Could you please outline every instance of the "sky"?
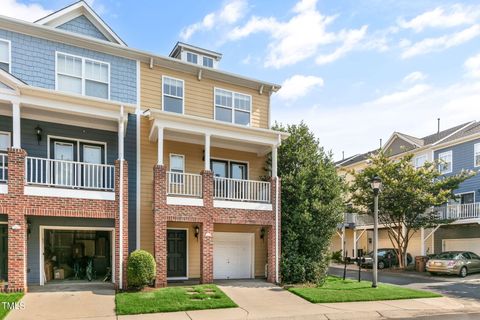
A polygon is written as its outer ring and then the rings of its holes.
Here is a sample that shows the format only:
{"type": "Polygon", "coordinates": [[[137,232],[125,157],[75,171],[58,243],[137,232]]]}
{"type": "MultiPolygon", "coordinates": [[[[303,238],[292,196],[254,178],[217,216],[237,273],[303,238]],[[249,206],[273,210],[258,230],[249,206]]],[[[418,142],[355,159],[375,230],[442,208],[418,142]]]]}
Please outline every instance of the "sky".
{"type": "MultiPolygon", "coordinates": [[[[398,0],[209,0],[146,1],[90,0],[87,1],[130,47],[167,55],[178,40],[223,53],[219,69],[282,85],[282,89],[271,97],[272,119],[285,124],[294,124],[303,121],[309,126],[325,149],[332,152],[336,160],[377,148],[381,138],[385,143],[393,132],[397,131],[420,137],[436,132],[439,117],[442,129],[480,119],[480,1],[398,0]]],[[[73,2],[62,0],[1,0],[0,14],[32,21],[73,2]]]]}

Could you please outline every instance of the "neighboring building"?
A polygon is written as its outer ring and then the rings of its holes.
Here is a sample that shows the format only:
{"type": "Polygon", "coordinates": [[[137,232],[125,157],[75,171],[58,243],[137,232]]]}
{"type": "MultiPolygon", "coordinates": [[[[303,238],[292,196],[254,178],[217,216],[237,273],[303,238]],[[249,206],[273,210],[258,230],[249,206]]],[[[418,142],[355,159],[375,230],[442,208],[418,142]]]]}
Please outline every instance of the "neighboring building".
{"type": "Polygon", "coordinates": [[[157,286],[165,286],[168,279],[198,279],[205,284],[216,278],[250,278],[262,276],[273,282],[278,280],[280,213],[279,196],[280,184],[276,174],[276,149],[286,134],[270,130],[270,94],[278,90],[280,86],[223,72],[217,69],[221,54],[178,42],[169,58],[129,48],[83,0],[32,23],[0,16],[0,277],[7,291],[25,290],[28,286],[55,283],[54,274],[58,278],[82,277],[88,263],[93,263],[97,279],[111,281],[121,289],[126,283],[126,259],[129,251],[141,248],[151,251],[157,260],[157,286]],[[265,172],[266,156],[272,152],[272,172],[265,172]]]}
{"type": "MultiPolygon", "coordinates": [[[[413,153],[412,165],[418,167],[423,165],[425,161],[442,160],[439,169],[443,174],[448,175],[458,173],[463,170],[472,170],[477,171],[480,164],[480,123],[472,121],[422,138],[418,138],[401,133],[395,132],[382,149],[394,158],[413,153]]],[[[480,175],[476,175],[460,185],[459,189],[455,191],[458,200],[437,209],[444,218],[456,220],[451,224],[439,226],[438,228],[421,230],[413,235],[408,251],[414,256],[440,252],[448,250],[469,250],[480,254],[480,205],[475,200],[480,190],[480,175]]],[[[362,252],[370,252],[373,248],[372,242],[373,234],[373,222],[370,216],[345,214],[345,223],[340,226],[337,235],[332,242],[331,250],[335,251],[342,250],[349,256],[355,257],[362,252]]],[[[348,182],[351,178],[347,171],[359,171],[368,166],[368,160],[371,155],[377,153],[378,149],[367,153],[353,156],[337,162],[338,173],[346,177],[348,182]]],[[[380,225],[379,236],[379,247],[392,247],[386,228],[380,225]]]]}

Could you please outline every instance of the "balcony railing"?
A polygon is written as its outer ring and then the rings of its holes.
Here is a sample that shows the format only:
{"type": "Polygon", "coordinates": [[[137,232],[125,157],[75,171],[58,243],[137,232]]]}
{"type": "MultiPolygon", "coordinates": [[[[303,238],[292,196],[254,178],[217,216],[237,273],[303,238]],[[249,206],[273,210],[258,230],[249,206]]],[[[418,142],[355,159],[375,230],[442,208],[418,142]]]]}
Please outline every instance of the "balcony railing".
{"type": "Polygon", "coordinates": [[[242,201],[254,202],[271,203],[271,186],[270,182],[247,180],[226,178],[218,177],[214,177],[214,198],[223,200],[242,201]]]}
{"type": "Polygon", "coordinates": [[[444,206],[435,208],[435,211],[437,211],[441,219],[452,219],[456,220],[469,219],[475,219],[480,218],[480,204],[478,201],[477,203],[461,204],[451,204],[444,206]]]}
{"type": "Polygon", "coordinates": [[[8,179],[8,156],[9,155],[2,153],[0,155],[0,183],[6,183],[8,179]]]}
{"type": "Polygon", "coordinates": [[[344,216],[344,224],[353,224],[356,226],[365,226],[372,225],[373,223],[373,217],[366,214],[350,213],[345,213],[344,216]]]}
{"type": "Polygon", "coordinates": [[[202,197],[202,176],[198,174],[167,172],[167,179],[168,183],[167,192],[168,195],[174,195],[192,197],[202,197]]]}
{"type": "Polygon", "coordinates": [[[69,188],[97,190],[114,191],[115,169],[114,165],[97,164],[60,160],[32,157],[26,157],[26,180],[27,184],[69,188]]]}

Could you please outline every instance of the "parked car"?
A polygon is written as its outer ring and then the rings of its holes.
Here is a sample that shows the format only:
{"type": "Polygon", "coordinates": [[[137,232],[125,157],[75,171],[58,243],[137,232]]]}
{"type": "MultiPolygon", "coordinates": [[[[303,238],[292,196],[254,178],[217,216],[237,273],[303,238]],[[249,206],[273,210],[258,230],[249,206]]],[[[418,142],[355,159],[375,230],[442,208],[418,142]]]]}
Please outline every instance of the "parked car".
{"type": "Polygon", "coordinates": [[[439,274],[456,274],[462,277],[466,277],[470,273],[476,272],[480,272],[480,257],[476,254],[472,252],[462,251],[446,251],[448,252],[443,252],[430,259],[427,263],[426,268],[429,273],[433,275],[438,273],[439,274]]]}
{"type": "MultiPolygon", "coordinates": [[[[398,255],[398,250],[391,248],[383,248],[378,250],[378,269],[383,269],[387,267],[399,266],[398,255]]],[[[373,251],[364,256],[365,261],[362,263],[362,267],[369,268],[373,267],[373,251]]],[[[413,260],[412,256],[407,252],[407,264],[412,264],[413,260]]]]}

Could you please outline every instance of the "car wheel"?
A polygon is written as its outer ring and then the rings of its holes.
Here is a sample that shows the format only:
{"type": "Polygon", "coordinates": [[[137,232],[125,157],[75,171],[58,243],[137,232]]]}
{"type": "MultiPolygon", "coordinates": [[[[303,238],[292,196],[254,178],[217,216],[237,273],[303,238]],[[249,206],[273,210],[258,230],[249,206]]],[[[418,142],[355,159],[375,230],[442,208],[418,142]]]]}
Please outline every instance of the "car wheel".
{"type": "Polygon", "coordinates": [[[460,277],[465,278],[468,274],[467,269],[466,267],[462,267],[460,270],[460,274],[459,272],[460,277]]]}
{"type": "Polygon", "coordinates": [[[378,269],[380,269],[380,270],[385,268],[385,263],[383,261],[379,261],[378,264],[378,269]]]}

